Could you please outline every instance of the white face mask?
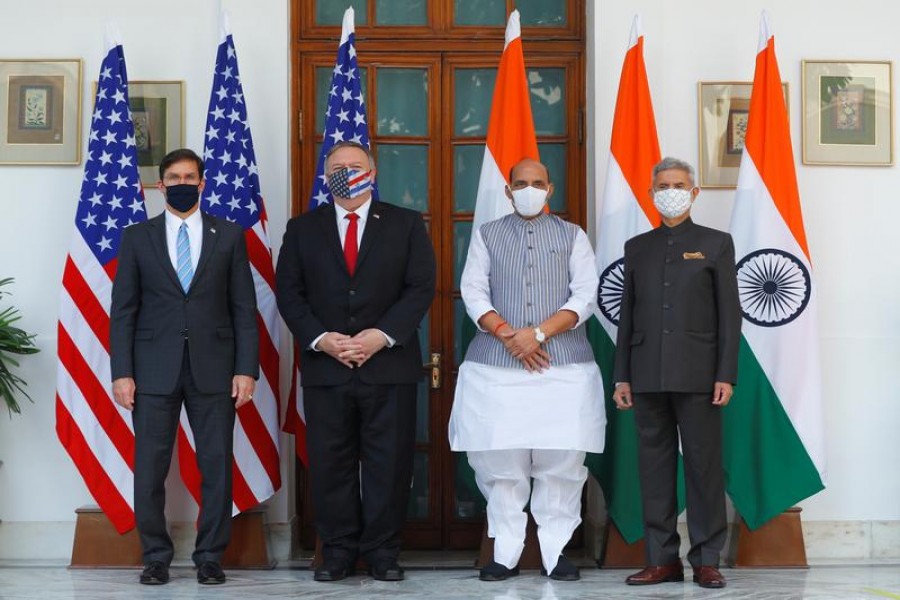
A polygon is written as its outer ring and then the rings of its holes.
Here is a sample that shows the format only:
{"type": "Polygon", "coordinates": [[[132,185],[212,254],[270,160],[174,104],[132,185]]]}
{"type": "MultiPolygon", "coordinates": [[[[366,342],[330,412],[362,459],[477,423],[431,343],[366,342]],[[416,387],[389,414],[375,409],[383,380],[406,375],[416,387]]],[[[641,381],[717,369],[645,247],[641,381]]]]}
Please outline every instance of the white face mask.
{"type": "Polygon", "coordinates": [[[543,209],[547,199],[548,191],[530,186],[520,189],[511,191],[516,212],[520,215],[527,218],[537,216],[543,209]]]}
{"type": "Polygon", "coordinates": [[[661,215],[667,218],[675,218],[680,216],[690,209],[692,201],[692,189],[686,189],[668,188],[670,189],[661,190],[654,192],[654,205],[661,215]]]}

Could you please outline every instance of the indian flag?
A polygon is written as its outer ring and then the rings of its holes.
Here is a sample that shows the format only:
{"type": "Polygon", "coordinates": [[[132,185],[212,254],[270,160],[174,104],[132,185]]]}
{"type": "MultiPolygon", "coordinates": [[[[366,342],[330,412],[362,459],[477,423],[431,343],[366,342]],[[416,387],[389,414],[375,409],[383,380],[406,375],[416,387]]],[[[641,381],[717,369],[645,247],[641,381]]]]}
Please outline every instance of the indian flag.
{"type": "Polygon", "coordinates": [[[637,445],[633,411],[617,411],[610,395],[614,388],[613,371],[619,311],[623,286],[624,244],[630,238],[659,225],[660,219],[649,195],[652,168],[661,158],[648,81],[643,56],[643,35],[640,17],[635,15],[620,80],[613,122],[607,177],[597,225],[596,256],[600,280],[597,319],[588,322],[588,333],[604,380],[604,389],[610,392],[606,398],[607,414],[606,448],[604,454],[589,456],[588,466],[603,488],[610,517],[626,541],[631,544],[644,536],[638,476],[637,445]]]}
{"type": "Polygon", "coordinates": [[[510,169],[525,157],[539,160],[539,156],[530,102],[521,36],[520,16],[518,10],[514,10],[509,17],[505,35],[505,45],[500,61],[496,80],[488,126],[486,145],[480,177],[474,215],[473,231],[485,223],[511,213],[512,207],[504,192],[510,169]]]}
{"type": "MultiPolygon", "coordinates": [[[[512,213],[512,206],[504,191],[511,168],[526,157],[539,160],[539,156],[526,76],[519,12],[515,9],[509,17],[505,35],[505,43],[498,69],[488,126],[486,144],[480,177],[473,220],[473,233],[483,224],[512,213]]],[[[464,486],[471,497],[482,498],[474,479],[474,473],[465,459],[457,460],[457,485],[464,486]]],[[[461,330],[463,354],[476,333],[476,326],[468,317],[464,317],[461,330]]]]}
{"type": "Polygon", "coordinates": [[[761,18],[759,44],[745,142],[730,229],[735,242],[739,290],[744,317],[738,376],[734,397],[724,411],[724,462],[727,488],[737,510],[751,529],[757,528],[788,507],[824,489],[825,453],[820,362],[817,323],[817,289],[814,283],[809,249],[804,229],[787,116],[772,36],[765,11],[761,18]]]}

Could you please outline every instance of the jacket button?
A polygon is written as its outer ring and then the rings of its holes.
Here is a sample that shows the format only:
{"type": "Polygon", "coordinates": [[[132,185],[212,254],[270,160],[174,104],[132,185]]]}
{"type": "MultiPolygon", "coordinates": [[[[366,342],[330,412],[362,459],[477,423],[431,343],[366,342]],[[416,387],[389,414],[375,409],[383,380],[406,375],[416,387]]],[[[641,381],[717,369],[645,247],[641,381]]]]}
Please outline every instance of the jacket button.
{"type": "Polygon", "coordinates": [[[350,296],[354,296],[356,293],[356,291],[351,289],[350,291],[349,289],[349,294],[350,296]]]}
{"type": "Polygon", "coordinates": [[[670,305],[668,304],[664,304],[663,307],[664,310],[668,310],[670,309],[670,305]]]}
{"type": "Polygon", "coordinates": [[[673,259],[669,258],[666,258],[665,261],[666,264],[668,264],[672,263],[673,259]]]}
{"type": "Polygon", "coordinates": [[[663,334],[671,334],[672,332],[672,331],[668,329],[664,329],[663,332],[663,334]]]}
{"type": "Polygon", "coordinates": [[[674,243],[674,241],[670,239],[670,240],[667,241],[667,245],[672,246],[674,243]]]}
{"type": "Polygon", "coordinates": [[[672,283],[667,281],[663,283],[664,287],[670,287],[672,283]]]}
{"type": "Polygon", "coordinates": [[[354,323],[356,322],[356,318],[353,316],[349,317],[349,323],[354,323]]]}

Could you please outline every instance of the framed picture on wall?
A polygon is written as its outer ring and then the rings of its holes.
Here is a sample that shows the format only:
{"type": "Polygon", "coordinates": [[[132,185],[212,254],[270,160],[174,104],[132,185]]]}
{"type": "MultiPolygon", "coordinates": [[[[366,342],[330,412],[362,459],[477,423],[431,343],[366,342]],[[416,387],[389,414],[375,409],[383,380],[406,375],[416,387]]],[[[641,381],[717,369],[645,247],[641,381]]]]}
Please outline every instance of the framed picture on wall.
{"type": "Polygon", "coordinates": [[[82,64],[81,59],[22,59],[18,60],[0,60],[0,164],[39,165],[76,165],[80,163],[81,82],[82,64]]]}
{"type": "Polygon", "coordinates": [[[802,65],[803,164],[890,166],[894,163],[893,148],[893,127],[892,63],[888,61],[839,61],[803,60],[802,65]]]}
{"type": "MultiPolygon", "coordinates": [[[[735,188],[737,183],[748,119],[752,82],[720,81],[701,82],[698,85],[699,186],[705,188],[735,188]]],[[[786,108],[789,105],[788,84],[784,82],[783,87],[786,108]]]]}
{"type": "Polygon", "coordinates": [[[184,83],[180,81],[130,81],[128,86],[129,90],[129,102],[135,129],[135,137],[141,181],[144,186],[154,186],[159,179],[158,167],[162,159],[167,153],[184,145],[184,83]]]}

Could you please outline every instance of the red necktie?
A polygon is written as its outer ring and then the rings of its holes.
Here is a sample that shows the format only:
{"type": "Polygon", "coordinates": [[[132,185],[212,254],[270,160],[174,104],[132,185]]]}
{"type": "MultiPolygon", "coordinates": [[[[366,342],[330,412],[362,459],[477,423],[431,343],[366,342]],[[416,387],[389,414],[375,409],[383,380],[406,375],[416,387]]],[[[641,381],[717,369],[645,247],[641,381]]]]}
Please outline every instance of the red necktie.
{"type": "Polygon", "coordinates": [[[346,233],[344,245],[344,254],[348,270],[351,276],[354,274],[358,253],[358,223],[359,215],[351,211],[344,217],[349,220],[349,224],[346,233]]]}

